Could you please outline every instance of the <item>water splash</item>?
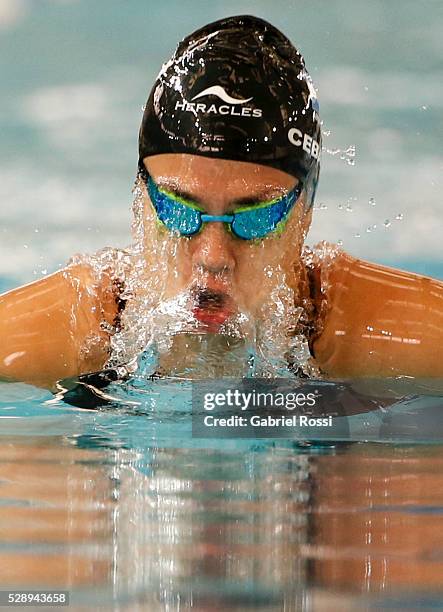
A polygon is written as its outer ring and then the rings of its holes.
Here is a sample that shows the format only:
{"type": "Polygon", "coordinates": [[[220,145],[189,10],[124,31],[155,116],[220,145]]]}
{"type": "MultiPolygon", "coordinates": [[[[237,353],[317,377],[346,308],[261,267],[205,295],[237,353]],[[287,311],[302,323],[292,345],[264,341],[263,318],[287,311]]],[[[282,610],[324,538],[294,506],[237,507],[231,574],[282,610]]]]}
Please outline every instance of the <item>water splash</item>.
{"type": "Polygon", "coordinates": [[[349,145],[346,149],[336,148],[329,148],[325,146],[322,147],[322,151],[334,157],[337,156],[343,161],[347,162],[347,165],[354,166],[356,159],[356,149],[355,145],[349,145]]]}
{"type": "MultiPolygon", "coordinates": [[[[93,268],[98,285],[106,273],[120,289],[119,299],[126,304],[117,322],[106,329],[110,335],[110,354],[105,367],[116,368],[132,377],[136,384],[143,384],[143,379],[155,373],[186,378],[233,376],[287,376],[296,370],[312,376],[319,374],[312,361],[307,337],[304,332],[309,308],[308,299],[302,301],[281,267],[264,268],[264,275],[269,281],[269,295],[254,317],[245,303],[216,332],[203,331],[193,315],[192,294],[188,286],[181,287],[181,277],[177,266],[180,259],[179,248],[183,248],[184,239],[169,232],[161,231],[153,223],[150,231],[146,231],[145,197],[141,181],[137,180],[134,187],[132,233],[135,242],[126,249],[105,248],[91,256],[82,255],[72,258],[71,263],[86,263],[93,268]]],[[[255,246],[255,257],[260,251],[260,246],[255,246]]]]}
{"type": "Polygon", "coordinates": [[[328,206],[324,203],[320,203],[319,205],[315,207],[315,210],[327,210],[328,208],[328,206]]]}

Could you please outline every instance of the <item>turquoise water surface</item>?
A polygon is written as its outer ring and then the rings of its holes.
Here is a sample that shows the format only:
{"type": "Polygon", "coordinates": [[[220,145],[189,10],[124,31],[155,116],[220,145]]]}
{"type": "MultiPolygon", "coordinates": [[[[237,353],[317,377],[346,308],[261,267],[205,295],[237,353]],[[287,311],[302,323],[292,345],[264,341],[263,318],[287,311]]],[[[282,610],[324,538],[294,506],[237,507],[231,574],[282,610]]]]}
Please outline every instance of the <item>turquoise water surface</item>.
{"type": "MultiPolygon", "coordinates": [[[[46,391],[18,383],[0,385],[0,548],[2,588],[68,588],[76,608],[139,610],[321,610],[442,609],[442,477],[443,397],[423,386],[410,389],[404,400],[391,399],[391,405],[347,417],[348,439],[336,442],[332,433],[318,440],[313,432],[291,439],[193,439],[191,431],[191,393],[187,383],[160,380],[147,383],[142,391],[120,384],[106,390],[108,403],[96,409],[77,409],[72,394],[68,403],[46,391]]],[[[395,386],[386,383],[384,394],[395,386]]]]}

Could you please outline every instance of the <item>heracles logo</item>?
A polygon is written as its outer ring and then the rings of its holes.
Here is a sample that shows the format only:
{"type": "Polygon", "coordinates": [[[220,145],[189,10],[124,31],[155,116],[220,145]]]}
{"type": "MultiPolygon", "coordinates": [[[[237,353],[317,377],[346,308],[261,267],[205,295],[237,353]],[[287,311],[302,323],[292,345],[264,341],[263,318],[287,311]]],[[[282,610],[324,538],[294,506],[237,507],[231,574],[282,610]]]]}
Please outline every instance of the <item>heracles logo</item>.
{"type": "Polygon", "coordinates": [[[208,95],[214,95],[220,98],[223,102],[234,105],[239,104],[244,104],[252,100],[252,97],[245,99],[239,99],[231,97],[220,85],[216,85],[208,88],[204,90],[192,98],[192,101],[208,95]]]}
{"type": "Polygon", "coordinates": [[[227,115],[243,117],[250,117],[257,118],[262,117],[262,109],[249,107],[244,105],[251,101],[254,97],[244,98],[240,98],[234,97],[227,93],[224,88],[219,85],[215,85],[205,89],[193,97],[191,101],[182,100],[176,102],[175,109],[187,112],[191,112],[195,115],[202,113],[207,115],[211,114],[220,115],[227,115]],[[194,101],[208,96],[214,96],[220,99],[225,104],[215,104],[217,103],[207,104],[200,102],[197,103],[194,101]]]}

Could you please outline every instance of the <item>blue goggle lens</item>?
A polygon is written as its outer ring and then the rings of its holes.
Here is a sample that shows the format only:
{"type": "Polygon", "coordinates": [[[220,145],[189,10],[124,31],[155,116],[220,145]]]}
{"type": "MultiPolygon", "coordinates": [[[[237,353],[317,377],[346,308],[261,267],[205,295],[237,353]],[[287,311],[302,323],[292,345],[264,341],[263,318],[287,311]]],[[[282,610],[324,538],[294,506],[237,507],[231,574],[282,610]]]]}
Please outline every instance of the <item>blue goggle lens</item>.
{"type": "Polygon", "coordinates": [[[201,227],[201,212],[173,198],[169,195],[159,190],[150,176],[147,182],[150,198],[155,208],[159,220],[172,232],[178,232],[182,235],[189,236],[198,232],[201,227]]]}
{"type": "Polygon", "coordinates": [[[272,204],[267,205],[236,212],[231,227],[234,234],[243,239],[259,239],[274,231],[290,210],[296,198],[295,192],[291,192],[290,194],[272,204]]]}
{"type": "MultiPolygon", "coordinates": [[[[300,185],[287,195],[272,203],[237,211],[231,215],[227,215],[223,218],[230,219],[229,223],[232,233],[239,238],[247,240],[259,239],[276,230],[278,225],[288,214],[301,192],[302,187],[300,185]]],[[[149,175],[146,182],[150,198],[159,219],[171,232],[177,232],[184,236],[191,236],[199,232],[202,225],[202,214],[204,214],[205,222],[210,222],[213,216],[213,221],[222,220],[217,216],[206,215],[200,210],[182,202],[172,194],[160,190],[149,175]]]]}

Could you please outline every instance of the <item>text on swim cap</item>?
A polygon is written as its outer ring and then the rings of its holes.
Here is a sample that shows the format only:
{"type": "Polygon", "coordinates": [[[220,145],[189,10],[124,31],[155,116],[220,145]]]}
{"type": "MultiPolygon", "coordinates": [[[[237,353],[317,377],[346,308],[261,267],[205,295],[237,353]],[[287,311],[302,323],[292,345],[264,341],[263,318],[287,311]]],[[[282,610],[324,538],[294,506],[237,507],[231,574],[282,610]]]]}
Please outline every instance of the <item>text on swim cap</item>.
{"type": "Polygon", "coordinates": [[[320,152],[320,148],[319,143],[308,134],[304,133],[300,130],[296,128],[291,128],[288,132],[288,138],[291,143],[295,146],[299,147],[301,146],[303,150],[316,160],[319,158],[320,152]]]}
{"type": "Polygon", "coordinates": [[[203,103],[196,103],[185,101],[177,101],[174,109],[193,113],[195,114],[200,112],[204,114],[209,114],[228,115],[246,117],[262,117],[262,109],[248,107],[244,106],[240,108],[226,104],[218,105],[215,104],[207,105],[203,103]]]}

